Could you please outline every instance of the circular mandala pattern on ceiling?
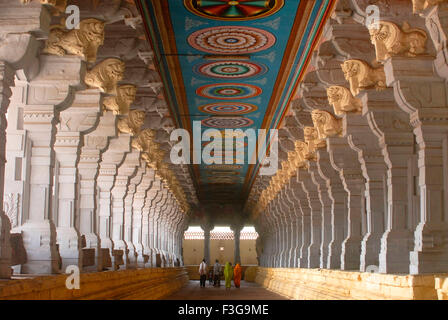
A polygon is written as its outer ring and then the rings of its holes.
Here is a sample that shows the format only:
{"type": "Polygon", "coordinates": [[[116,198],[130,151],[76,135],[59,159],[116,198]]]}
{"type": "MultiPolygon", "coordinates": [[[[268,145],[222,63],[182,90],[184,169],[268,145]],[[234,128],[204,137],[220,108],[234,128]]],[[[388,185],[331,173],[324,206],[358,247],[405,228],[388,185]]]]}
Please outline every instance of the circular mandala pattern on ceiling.
{"type": "Polygon", "coordinates": [[[206,52],[216,54],[242,54],[258,52],[270,48],[276,41],[274,35],[268,32],[257,28],[237,26],[222,26],[220,27],[215,27],[199,30],[191,34],[188,38],[188,43],[195,49],[206,52]]]}
{"type": "Polygon", "coordinates": [[[195,72],[201,75],[214,78],[233,79],[247,78],[250,77],[264,74],[267,70],[265,66],[249,62],[237,61],[222,61],[218,62],[215,62],[204,64],[199,65],[195,67],[195,72]]]}
{"type": "Polygon", "coordinates": [[[201,87],[196,90],[196,94],[202,97],[221,100],[238,99],[244,99],[256,97],[262,93],[262,89],[256,86],[247,84],[224,83],[222,84],[216,84],[206,85],[201,87]]]}
{"type": "Polygon", "coordinates": [[[265,0],[261,1],[253,0],[241,0],[237,1],[223,0],[184,0],[185,7],[195,14],[204,17],[217,20],[231,20],[236,21],[256,19],[272,15],[282,8],[284,4],[284,0],[265,0]]]}
{"type": "Polygon", "coordinates": [[[243,103],[216,103],[212,104],[209,104],[198,107],[201,112],[212,114],[224,115],[245,114],[250,113],[255,111],[259,108],[253,104],[243,103]]]}
{"type": "Polygon", "coordinates": [[[239,118],[229,118],[211,117],[213,118],[208,118],[201,121],[202,125],[213,128],[241,128],[250,126],[254,123],[251,119],[243,117],[239,118]]]}

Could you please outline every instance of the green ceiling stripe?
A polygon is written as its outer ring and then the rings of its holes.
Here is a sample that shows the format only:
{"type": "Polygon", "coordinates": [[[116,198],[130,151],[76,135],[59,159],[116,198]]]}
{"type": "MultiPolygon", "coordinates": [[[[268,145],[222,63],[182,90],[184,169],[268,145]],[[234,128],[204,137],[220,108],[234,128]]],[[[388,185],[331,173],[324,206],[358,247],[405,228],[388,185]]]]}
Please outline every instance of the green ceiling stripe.
{"type": "MultiPolygon", "coordinates": [[[[153,49],[155,52],[155,63],[159,64],[160,75],[165,88],[168,90],[172,87],[169,79],[172,78],[168,75],[162,62],[162,55],[156,33],[155,32],[155,28],[145,0],[137,0],[143,10],[144,17],[147,22],[148,29],[150,38],[153,45],[153,49]]],[[[168,92],[171,93],[164,96],[168,101],[168,105],[174,118],[178,128],[182,128],[182,122],[179,116],[177,105],[172,96],[176,99],[174,92],[168,92]]]]}

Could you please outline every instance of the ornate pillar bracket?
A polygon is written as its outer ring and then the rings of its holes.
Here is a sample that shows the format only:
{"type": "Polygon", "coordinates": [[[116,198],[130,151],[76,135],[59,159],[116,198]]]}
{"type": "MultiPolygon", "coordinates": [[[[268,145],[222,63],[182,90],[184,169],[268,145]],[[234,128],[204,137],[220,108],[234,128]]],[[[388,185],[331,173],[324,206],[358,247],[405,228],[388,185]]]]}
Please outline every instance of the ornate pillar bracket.
{"type": "Polygon", "coordinates": [[[436,53],[436,58],[434,61],[436,71],[438,75],[448,80],[448,11],[448,3],[444,0],[412,0],[414,14],[419,14],[425,21],[426,28],[429,34],[430,40],[432,40],[436,53]]]}

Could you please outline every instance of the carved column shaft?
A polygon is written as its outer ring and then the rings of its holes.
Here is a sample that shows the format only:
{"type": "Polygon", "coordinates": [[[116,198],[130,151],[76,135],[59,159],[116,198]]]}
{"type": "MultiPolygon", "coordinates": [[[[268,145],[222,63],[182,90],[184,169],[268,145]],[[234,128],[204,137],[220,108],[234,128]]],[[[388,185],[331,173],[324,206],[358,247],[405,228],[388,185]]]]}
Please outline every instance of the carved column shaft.
{"type": "Polygon", "coordinates": [[[0,62],[0,140],[0,279],[9,279],[11,275],[11,249],[10,236],[11,224],[8,216],[3,212],[3,205],[5,174],[5,159],[6,127],[7,126],[6,119],[6,114],[9,103],[9,98],[11,94],[10,88],[13,84],[14,72],[10,66],[3,62],[0,62]]]}

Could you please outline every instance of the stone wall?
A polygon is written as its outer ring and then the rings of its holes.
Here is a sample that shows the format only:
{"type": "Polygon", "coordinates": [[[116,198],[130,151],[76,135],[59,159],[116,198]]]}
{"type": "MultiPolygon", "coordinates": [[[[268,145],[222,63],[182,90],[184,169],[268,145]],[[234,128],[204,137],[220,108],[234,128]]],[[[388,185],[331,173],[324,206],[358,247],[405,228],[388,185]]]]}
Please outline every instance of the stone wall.
{"type": "Polygon", "coordinates": [[[305,300],[317,299],[322,300],[405,300],[443,300],[448,299],[448,286],[447,275],[397,275],[333,270],[293,268],[267,268],[259,267],[257,271],[256,282],[269,289],[292,299],[305,300]]]}
{"type": "Polygon", "coordinates": [[[109,272],[84,273],[80,275],[80,290],[68,290],[65,285],[68,275],[46,276],[36,277],[31,279],[13,280],[4,281],[0,283],[0,299],[5,300],[38,300],[42,299],[55,300],[73,300],[122,299],[126,300],[133,299],[138,299],[153,300],[160,299],[173,293],[180,289],[188,280],[188,274],[185,268],[146,268],[148,269],[128,270],[109,272]]]}
{"type": "MultiPolygon", "coordinates": [[[[227,261],[234,263],[234,249],[235,247],[234,240],[226,240],[210,239],[210,260],[213,264],[217,258],[222,265],[227,261]],[[224,250],[219,250],[222,246],[224,250]]],[[[183,239],[183,260],[185,265],[199,265],[204,257],[204,239],[183,239]]],[[[258,264],[255,244],[255,240],[240,240],[240,251],[241,263],[248,265],[258,264]]]]}

